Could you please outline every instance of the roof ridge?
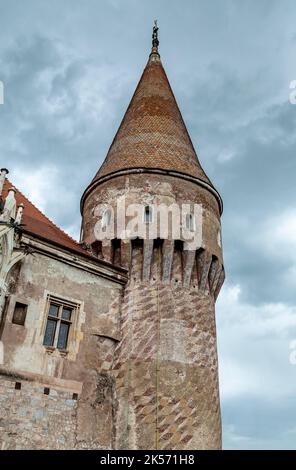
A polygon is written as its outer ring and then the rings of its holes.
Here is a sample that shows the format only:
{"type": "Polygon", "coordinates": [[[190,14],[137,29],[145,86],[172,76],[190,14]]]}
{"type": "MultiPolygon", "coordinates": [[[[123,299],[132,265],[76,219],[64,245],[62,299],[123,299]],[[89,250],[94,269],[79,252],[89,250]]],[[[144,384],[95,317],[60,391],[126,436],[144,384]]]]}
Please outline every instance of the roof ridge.
{"type": "Polygon", "coordinates": [[[16,191],[33,206],[35,210],[36,210],[51,224],[57,229],[60,231],[73,242],[79,246],[81,249],[81,246],[79,242],[73,238],[66,232],[61,228],[46,215],[45,215],[43,211],[38,208],[25,194],[14,185],[13,184],[7,177],[6,179],[7,183],[8,183],[12,186],[10,187],[15,187],[16,191]]]}

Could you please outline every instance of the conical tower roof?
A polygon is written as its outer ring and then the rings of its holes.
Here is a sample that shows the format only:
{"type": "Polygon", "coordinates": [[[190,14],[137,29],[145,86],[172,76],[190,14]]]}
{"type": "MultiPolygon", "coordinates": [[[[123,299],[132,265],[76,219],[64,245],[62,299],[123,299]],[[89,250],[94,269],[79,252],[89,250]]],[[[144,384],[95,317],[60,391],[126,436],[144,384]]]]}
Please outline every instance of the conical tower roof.
{"type": "Polygon", "coordinates": [[[164,170],[190,176],[198,180],[214,192],[220,198],[201,166],[176,101],[158,52],[157,26],[153,29],[153,47],[146,66],[126,112],[102,165],[85,193],[98,182],[113,174],[131,169],[158,170],[164,170]]]}

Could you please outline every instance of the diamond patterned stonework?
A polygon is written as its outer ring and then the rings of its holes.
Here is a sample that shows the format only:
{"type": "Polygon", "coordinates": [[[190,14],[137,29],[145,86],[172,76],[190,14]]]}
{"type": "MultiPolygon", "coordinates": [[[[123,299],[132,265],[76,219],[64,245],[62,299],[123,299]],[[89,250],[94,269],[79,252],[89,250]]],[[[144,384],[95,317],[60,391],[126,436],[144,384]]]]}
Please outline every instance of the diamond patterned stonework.
{"type": "MultiPolygon", "coordinates": [[[[223,255],[220,240],[220,216],[222,209],[221,198],[201,167],[158,54],[158,47],[154,46],[148,62],[117,133],[102,165],[82,197],[83,233],[85,243],[102,243],[102,256],[107,260],[114,260],[126,268],[129,274],[122,301],[120,323],[120,339],[115,348],[113,362],[110,372],[115,384],[115,429],[114,446],[118,449],[219,449],[221,445],[221,431],[215,317],[215,302],[224,280],[223,255]],[[96,207],[100,203],[109,206],[116,212],[118,198],[125,198],[128,204],[136,203],[145,207],[153,203],[167,205],[198,204],[202,209],[202,219],[197,227],[201,235],[199,245],[189,249],[184,238],[174,238],[169,231],[167,238],[121,238],[115,229],[114,240],[94,239],[93,228],[97,222],[96,207]]],[[[158,223],[151,219],[149,225],[158,223]]]]}

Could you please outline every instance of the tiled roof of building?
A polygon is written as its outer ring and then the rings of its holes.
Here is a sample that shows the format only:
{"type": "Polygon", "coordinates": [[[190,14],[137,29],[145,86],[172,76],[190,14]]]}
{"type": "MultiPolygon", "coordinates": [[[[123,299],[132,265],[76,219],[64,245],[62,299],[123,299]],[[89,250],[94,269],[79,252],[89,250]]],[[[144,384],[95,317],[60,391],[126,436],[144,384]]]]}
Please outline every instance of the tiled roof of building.
{"type": "Polygon", "coordinates": [[[135,168],[156,169],[176,171],[198,178],[206,183],[211,184],[200,164],[168,80],[158,54],[152,52],[149,60],[127,110],[101,167],[92,182],[119,170],[135,168]]]}
{"type": "MultiPolygon", "coordinates": [[[[21,203],[24,205],[24,209],[21,223],[23,224],[22,228],[24,232],[31,234],[59,246],[70,250],[85,256],[93,256],[81,247],[79,243],[73,239],[49,219],[28,199],[18,190],[16,190],[15,197],[17,205],[18,207],[21,203]]],[[[7,178],[4,183],[2,194],[2,198],[5,199],[8,193],[8,190],[13,186],[7,178]]]]}

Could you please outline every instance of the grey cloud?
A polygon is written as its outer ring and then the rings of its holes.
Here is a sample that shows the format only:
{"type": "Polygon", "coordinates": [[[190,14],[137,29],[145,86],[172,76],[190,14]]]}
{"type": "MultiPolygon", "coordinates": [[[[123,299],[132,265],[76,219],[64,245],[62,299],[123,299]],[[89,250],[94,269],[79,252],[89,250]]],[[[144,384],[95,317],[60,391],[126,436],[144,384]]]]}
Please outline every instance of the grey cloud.
{"type": "Polygon", "coordinates": [[[283,402],[260,399],[246,395],[239,398],[225,401],[223,416],[223,421],[230,424],[224,426],[223,432],[224,438],[224,444],[226,449],[285,449],[295,449],[296,427],[295,428],[296,416],[296,402],[295,397],[283,402]]]}
{"type": "MultiPolygon", "coordinates": [[[[59,42],[35,35],[25,42],[17,41],[3,55],[2,66],[6,95],[5,104],[1,110],[0,119],[2,134],[0,145],[8,166],[12,169],[21,165],[24,171],[30,171],[35,165],[50,164],[60,170],[59,192],[65,191],[72,193],[71,206],[55,207],[51,199],[54,195],[49,195],[47,209],[57,223],[64,226],[73,225],[73,220],[79,227],[79,196],[88,182],[90,174],[87,170],[89,162],[93,164],[92,174],[96,171],[97,163],[107,150],[107,142],[101,137],[111,129],[115,132],[113,120],[117,108],[122,98],[120,72],[113,68],[104,68],[104,81],[113,85],[113,89],[98,90],[98,108],[100,99],[104,100],[104,106],[108,106],[108,111],[100,119],[99,123],[90,115],[88,109],[81,107],[83,88],[92,87],[87,76],[89,70],[95,64],[79,57],[68,57],[60,48],[59,42]],[[81,168],[87,169],[84,173],[81,168]]],[[[102,78],[98,67],[97,82],[102,78]]],[[[89,103],[94,107],[96,103],[89,103]]]]}

